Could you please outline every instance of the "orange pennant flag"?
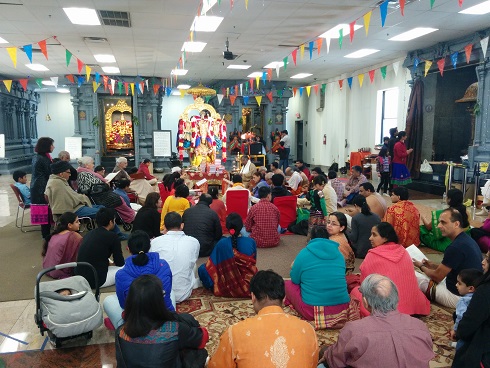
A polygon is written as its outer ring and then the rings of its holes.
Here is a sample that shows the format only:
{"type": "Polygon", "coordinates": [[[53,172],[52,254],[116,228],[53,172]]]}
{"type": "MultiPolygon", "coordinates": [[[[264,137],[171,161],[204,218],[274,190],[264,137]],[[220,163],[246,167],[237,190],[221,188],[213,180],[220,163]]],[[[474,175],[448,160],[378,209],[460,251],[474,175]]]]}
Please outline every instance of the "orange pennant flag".
{"type": "Polygon", "coordinates": [[[139,84],[141,93],[142,95],[144,92],[144,82],[140,82],[139,84]]]}
{"type": "Polygon", "coordinates": [[[371,84],[372,82],[373,84],[375,74],[375,70],[373,70],[375,69],[371,70],[368,72],[371,84]]]}
{"type": "Polygon", "coordinates": [[[293,97],[295,97],[297,90],[297,88],[295,87],[293,87],[293,97]]]}
{"type": "Polygon", "coordinates": [[[75,77],[71,74],[67,75],[66,76],[66,77],[70,82],[74,84],[75,83],[74,78],[75,77]]]}
{"type": "Polygon", "coordinates": [[[256,82],[256,88],[259,89],[260,87],[259,88],[260,84],[260,77],[258,76],[255,78],[256,82]]]}
{"type": "Polygon", "coordinates": [[[399,0],[400,9],[402,17],[403,16],[404,16],[405,0],[399,0]]]}
{"type": "Polygon", "coordinates": [[[323,43],[323,38],[319,38],[316,40],[317,48],[318,55],[320,55],[321,48],[323,43]]]}
{"type": "Polygon", "coordinates": [[[469,45],[465,46],[465,52],[467,64],[470,62],[471,54],[473,45],[471,44],[467,44],[469,45]]]}
{"type": "Polygon", "coordinates": [[[39,41],[38,44],[39,45],[42,52],[46,59],[48,59],[48,56],[46,44],[46,40],[42,40],[44,41],[39,41]]]}
{"type": "Polygon", "coordinates": [[[303,59],[304,55],[305,44],[301,44],[303,45],[300,45],[300,58],[303,59]]]}
{"type": "Polygon", "coordinates": [[[316,95],[318,95],[319,85],[317,84],[318,85],[314,85],[313,87],[316,95]]]}
{"type": "Polygon", "coordinates": [[[356,21],[355,20],[349,24],[350,32],[349,34],[350,38],[350,42],[352,43],[354,36],[355,29],[355,25],[356,21]]]}
{"type": "Polygon", "coordinates": [[[424,70],[424,77],[426,77],[431,67],[431,65],[434,63],[431,61],[427,60],[425,61],[424,70]]]}
{"type": "Polygon", "coordinates": [[[309,98],[311,90],[311,86],[306,86],[307,95],[309,98]]]}
{"type": "Polygon", "coordinates": [[[134,96],[134,83],[130,83],[130,85],[132,96],[134,96]]]}
{"type": "Polygon", "coordinates": [[[441,76],[443,76],[444,69],[445,65],[445,57],[442,58],[437,61],[438,68],[440,72],[441,76]]]}
{"type": "Polygon", "coordinates": [[[7,51],[14,65],[14,68],[16,68],[17,60],[17,47],[9,47],[8,46],[7,51]]]}
{"type": "Polygon", "coordinates": [[[292,55],[293,60],[295,67],[296,65],[297,53],[298,49],[294,49],[296,50],[293,50],[292,55]]]}
{"type": "Polygon", "coordinates": [[[360,87],[362,87],[363,82],[364,78],[364,74],[359,74],[358,77],[358,79],[360,87]]]}
{"type": "Polygon", "coordinates": [[[19,82],[25,91],[26,90],[27,90],[28,79],[20,79],[19,82]]]}
{"type": "Polygon", "coordinates": [[[271,101],[269,102],[273,102],[273,92],[271,91],[266,94],[267,98],[271,101]]]}
{"type": "Polygon", "coordinates": [[[250,84],[250,90],[253,90],[253,85],[254,79],[252,78],[249,80],[250,84]]]}
{"type": "Polygon", "coordinates": [[[90,78],[91,72],[91,67],[90,67],[87,65],[85,65],[86,71],[86,81],[88,82],[90,78]]]}
{"type": "Polygon", "coordinates": [[[84,63],[79,59],[77,59],[77,61],[78,73],[81,74],[82,69],[84,65],[84,63]]]}
{"type": "Polygon", "coordinates": [[[364,21],[364,24],[366,36],[368,36],[368,34],[370,23],[372,12],[371,10],[370,12],[366,13],[363,17],[364,21]]]}
{"type": "Polygon", "coordinates": [[[127,96],[129,92],[128,93],[129,89],[128,91],[129,86],[127,82],[122,83],[124,84],[125,92],[127,96]]]}
{"type": "Polygon", "coordinates": [[[267,71],[267,80],[270,82],[272,78],[272,69],[269,68],[267,71]]]}
{"type": "Polygon", "coordinates": [[[3,82],[9,93],[10,93],[11,90],[12,80],[3,80],[3,82]]]}
{"type": "Polygon", "coordinates": [[[258,106],[262,105],[261,104],[262,96],[255,96],[258,106]]]}
{"type": "Polygon", "coordinates": [[[232,95],[230,95],[230,99],[231,105],[234,105],[235,101],[237,97],[238,96],[232,95]]]}
{"type": "Polygon", "coordinates": [[[159,90],[159,89],[161,86],[162,85],[156,84],[153,85],[153,91],[155,96],[158,92],[159,90]]]}
{"type": "Polygon", "coordinates": [[[343,84],[343,80],[338,80],[338,83],[341,90],[342,90],[343,84]]]}

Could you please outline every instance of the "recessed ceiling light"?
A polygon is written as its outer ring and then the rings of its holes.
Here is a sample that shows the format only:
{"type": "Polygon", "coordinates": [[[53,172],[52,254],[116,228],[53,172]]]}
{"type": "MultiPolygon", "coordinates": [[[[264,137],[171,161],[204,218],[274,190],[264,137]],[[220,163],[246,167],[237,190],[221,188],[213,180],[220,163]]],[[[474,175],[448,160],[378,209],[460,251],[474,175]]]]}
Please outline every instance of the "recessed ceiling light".
{"type": "Polygon", "coordinates": [[[313,74],[305,73],[300,73],[290,77],[292,79],[301,79],[306,78],[312,75],[313,74]]]}
{"type": "Polygon", "coordinates": [[[261,72],[254,72],[252,73],[246,77],[251,78],[262,77],[263,75],[263,73],[261,72]]]}
{"type": "Polygon", "coordinates": [[[482,15],[486,14],[490,12],[490,0],[489,1],[485,1],[481,3],[468,8],[459,12],[459,13],[463,14],[478,15],[482,15]]]}
{"type": "Polygon", "coordinates": [[[188,71],[189,70],[183,69],[173,69],[171,72],[172,75],[186,75],[188,71]]]}
{"type": "Polygon", "coordinates": [[[45,66],[41,64],[26,64],[24,65],[32,70],[37,71],[49,71],[49,69],[45,66]]]}
{"type": "Polygon", "coordinates": [[[437,31],[439,29],[424,27],[418,27],[405,32],[400,34],[389,39],[391,41],[409,41],[416,38],[426,35],[433,32],[437,31]]]}
{"type": "Polygon", "coordinates": [[[208,1],[203,1],[202,4],[201,15],[205,15],[217,2],[219,0],[206,0],[208,1]]]}
{"type": "Polygon", "coordinates": [[[361,49],[359,50],[344,56],[346,58],[361,58],[375,53],[380,51],[381,50],[373,49],[361,49]]]}
{"type": "Polygon", "coordinates": [[[181,51],[192,52],[202,52],[207,43],[203,42],[184,42],[183,47],[182,45],[181,51]]]}
{"type": "Polygon", "coordinates": [[[190,85],[182,84],[183,85],[178,85],[177,88],[178,89],[180,90],[181,89],[185,90],[190,88],[191,87],[190,85]]]}
{"type": "Polygon", "coordinates": [[[235,65],[231,64],[226,68],[231,69],[238,69],[245,70],[250,68],[251,66],[252,65],[247,65],[239,64],[235,65]]]}
{"type": "MultiPolygon", "coordinates": [[[[346,36],[350,34],[350,28],[349,24],[339,24],[319,36],[319,38],[339,39],[339,32],[342,28],[343,32],[343,36],[346,36]]],[[[363,27],[364,26],[356,24],[355,23],[354,28],[355,31],[363,27]]]]}
{"type": "MultiPolygon", "coordinates": [[[[277,62],[272,62],[268,64],[263,67],[265,69],[270,69],[268,68],[274,69],[278,66],[281,67],[285,66],[283,61],[275,61],[277,62]]],[[[289,64],[289,62],[286,63],[289,64]]]]}
{"type": "Polygon", "coordinates": [[[94,57],[98,63],[112,63],[116,62],[115,58],[113,55],[107,54],[95,54],[94,57]]]}
{"type": "Polygon", "coordinates": [[[58,88],[57,87],[56,92],[65,94],[70,93],[70,90],[67,88],[58,88]]]}
{"type": "Polygon", "coordinates": [[[202,32],[215,32],[216,30],[219,26],[224,18],[223,17],[211,16],[196,16],[191,26],[191,31],[202,32]]]}
{"type": "Polygon", "coordinates": [[[70,21],[74,24],[79,25],[101,25],[99,18],[95,9],[69,7],[71,8],[63,8],[70,21]]]}
{"type": "Polygon", "coordinates": [[[43,85],[49,86],[53,86],[56,84],[52,81],[44,80],[41,82],[43,85]]]}
{"type": "Polygon", "coordinates": [[[110,66],[103,66],[102,69],[105,73],[113,74],[117,74],[120,73],[120,69],[118,67],[110,66]]]}
{"type": "Polygon", "coordinates": [[[1,44],[6,43],[10,43],[4,39],[5,38],[0,37],[0,42],[1,44]]]}

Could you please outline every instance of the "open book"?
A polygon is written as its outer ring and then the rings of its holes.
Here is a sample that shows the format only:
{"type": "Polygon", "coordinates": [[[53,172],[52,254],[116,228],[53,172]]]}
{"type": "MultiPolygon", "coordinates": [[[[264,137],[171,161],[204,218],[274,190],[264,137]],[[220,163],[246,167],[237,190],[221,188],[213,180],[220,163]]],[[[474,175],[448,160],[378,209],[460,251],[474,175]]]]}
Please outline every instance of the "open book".
{"type": "Polygon", "coordinates": [[[111,181],[117,176],[118,172],[116,173],[111,173],[106,176],[105,179],[109,182],[111,181]]]}
{"type": "Polygon", "coordinates": [[[421,251],[413,244],[406,248],[406,250],[409,254],[411,258],[416,260],[422,262],[427,259],[427,258],[422,251],[421,251]]]}

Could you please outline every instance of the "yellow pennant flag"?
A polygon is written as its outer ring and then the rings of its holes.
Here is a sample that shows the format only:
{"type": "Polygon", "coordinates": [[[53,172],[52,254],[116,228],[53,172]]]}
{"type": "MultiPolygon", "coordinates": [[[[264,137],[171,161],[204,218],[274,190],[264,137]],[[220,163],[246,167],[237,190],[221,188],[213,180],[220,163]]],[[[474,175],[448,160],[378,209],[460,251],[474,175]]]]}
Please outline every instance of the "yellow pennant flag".
{"type": "Polygon", "coordinates": [[[260,82],[260,78],[258,75],[256,78],[256,88],[259,89],[260,82]]]}
{"type": "Polygon", "coordinates": [[[8,46],[7,51],[14,65],[14,68],[16,68],[17,60],[17,47],[9,47],[8,46]]]}
{"type": "Polygon", "coordinates": [[[11,90],[12,80],[3,80],[3,82],[9,93],[10,93],[11,90]]]}
{"type": "Polygon", "coordinates": [[[309,97],[310,96],[311,86],[306,86],[307,96],[309,97]]]}
{"type": "Polygon", "coordinates": [[[424,71],[425,69],[424,73],[424,77],[426,77],[430,69],[433,62],[428,60],[426,60],[425,62],[424,71]]]}
{"type": "Polygon", "coordinates": [[[134,83],[130,83],[131,91],[133,97],[134,95],[134,83]]]}
{"type": "Polygon", "coordinates": [[[86,72],[86,81],[88,82],[90,78],[91,71],[91,67],[90,67],[86,65],[85,64],[86,72]]]}
{"type": "Polygon", "coordinates": [[[359,74],[358,77],[359,84],[362,89],[362,86],[364,78],[364,74],[359,74]]]}
{"type": "Polygon", "coordinates": [[[100,85],[100,83],[95,83],[97,82],[93,81],[93,92],[95,93],[100,85]]]}
{"type": "Polygon", "coordinates": [[[226,97],[228,98],[230,93],[230,89],[231,88],[227,87],[226,92],[226,97]]]}
{"type": "Polygon", "coordinates": [[[372,12],[371,10],[370,12],[366,13],[363,18],[364,20],[364,22],[366,37],[368,34],[370,23],[372,12]]]}
{"type": "Polygon", "coordinates": [[[195,32],[191,31],[190,34],[190,41],[193,42],[193,33],[195,32]]]}
{"type": "Polygon", "coordinates": [[[262,96],[255,96],[258,106],[262,105],[261,104],[262,96]]]}
{"type": "Polygon", "coordinates": [[[248,10],[248,2],[250,1],[246,0],[245,1],[246,10],[248,10]]]}
{"type": "Polygon", "coordinates": [[[302,44],[300,47],[300,57],[302,60],[304,56],[305,44],[302,44]]]}
{"type": "Polygon", "coordinates": [[[183,98],[184,98],[185,94],[186,91],[183,89],[178,90],[180,91],[180,97],[183,98]]]}

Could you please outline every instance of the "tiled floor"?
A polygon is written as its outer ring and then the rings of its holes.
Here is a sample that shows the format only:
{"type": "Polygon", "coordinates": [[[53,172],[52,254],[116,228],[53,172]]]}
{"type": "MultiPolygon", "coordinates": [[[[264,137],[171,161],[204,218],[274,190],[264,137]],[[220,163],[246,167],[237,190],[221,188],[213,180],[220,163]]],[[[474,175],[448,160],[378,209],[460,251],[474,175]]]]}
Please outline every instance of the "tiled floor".
{"type": "MultiPolygon", "coordinates": [[[[41,336],[37,327],[34,322],[35,302],[31,300],[26,300],[0,303],[0,362],[0,367],[46,367],[50,366],[63,367],[111,367],[116,365],[113,342],[114,338],[113,332],[109,331],[103,326],[95,330],[92,339],[87,342],[82,338],[65,345],[68,347],[72,346],[77,348],[58,349],[54,351],[46,336],[41,336]],[[39,351],[46,352],[39,355],[39,351]],[[20,354],[16,352],[25,352],[20,354]]],[[[2,227],[14,222],[17,209],[17,201],[10,188],[11,177],[3,174],[0,178],[0,242],[2,227]]],[[[424,204],[436,208],[441,208],[441,199],[434,199],[434,196],[426,196],[431,199],[414,200],[414,202],[424,204]]],[[[108,294],[103,293],[100,297],[102,301],[108,294]]]]}

